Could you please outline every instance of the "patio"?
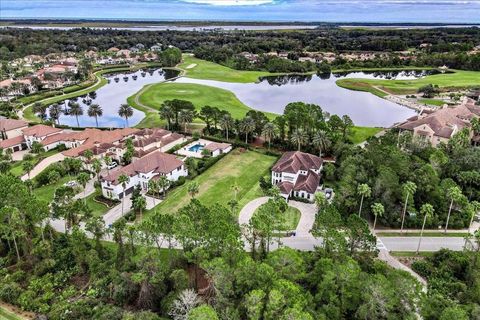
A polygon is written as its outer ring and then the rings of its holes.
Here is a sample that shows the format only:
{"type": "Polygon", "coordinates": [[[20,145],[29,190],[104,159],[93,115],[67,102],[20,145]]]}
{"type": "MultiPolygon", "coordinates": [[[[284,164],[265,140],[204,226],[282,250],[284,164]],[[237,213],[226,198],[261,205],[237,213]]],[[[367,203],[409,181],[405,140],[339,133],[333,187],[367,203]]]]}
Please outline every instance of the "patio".
{"type": "Polygon", "coordinates": [[[207,145],[213,142],[208,140],[203,139],[199,139],[187,145],[176,151],[176,154],[188,157],[201,158],[203,158],[202,151],[206,145],[207,145]]]}

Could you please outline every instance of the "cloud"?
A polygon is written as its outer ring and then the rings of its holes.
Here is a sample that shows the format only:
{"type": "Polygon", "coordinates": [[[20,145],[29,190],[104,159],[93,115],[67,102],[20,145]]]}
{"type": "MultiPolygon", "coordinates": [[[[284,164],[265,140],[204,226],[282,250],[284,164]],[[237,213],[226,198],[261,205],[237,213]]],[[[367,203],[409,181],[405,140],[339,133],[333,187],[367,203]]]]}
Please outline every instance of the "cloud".
{"type": "Polygon", "coordinates": [[[254,6],[267,4],[271,4],[275,3],[275,0],[181,0],[179,1],[197,4],[203,4],[219,6],[254,6]]]}

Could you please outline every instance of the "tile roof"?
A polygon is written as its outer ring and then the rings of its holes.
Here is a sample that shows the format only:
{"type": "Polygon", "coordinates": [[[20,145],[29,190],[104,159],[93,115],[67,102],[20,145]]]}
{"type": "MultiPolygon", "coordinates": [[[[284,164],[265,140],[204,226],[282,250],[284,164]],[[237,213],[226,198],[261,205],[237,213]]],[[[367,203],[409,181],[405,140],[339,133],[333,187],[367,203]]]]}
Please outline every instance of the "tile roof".
{"type": "Polygon", "coordinates": [[[222,150],[226,149],[232,145],[227,143],[221,143],[213,142],[206,145],[205,148],[206,149],[213,152],[214,151],[218,150],[218,149],[222,150]]]}
{"type": "Polygon", "coordinates": [[[47,137],[43,140],[40,143],[44,146],[51,145],[49,144],[55,143],[61,141],[68,141],[68,137],[73,133],[62,132],[57,134],[51,135],[47,137]]]}
{"type": "Polygon", "coordinates": [[[292,190],[293,190],[294,186],[293,184],[289,182],[284,181],[277,184],[277,185],[280,190],[281,194],[285,194],[289,195],[292,190]]]}
{"type": "Polygon", "coordinates": [[[296,173],[301,170],[306,171],[312,169],[319,170],[323,162],[323,160],[319,157],[311,154],[305,153],[299,151],[285,152],[280,159],[275,164],[272,169],[273,171],[278,172],[296,173]]]}
{"type": "Polygon", "coordinates": [[[8,131],[28,126],[28,123],[22,120],[10,119],[0,119],[0,131],[8,131]]]}
{"type": "Polygon", "coordinates": [[[427,125],[434,131],[435,135],[446,138],[450,138],[455,129],[452,128],[456,127],[460,130],[469,126],[469,120],[476,116],[480,116],[480,107],[475,105],[473,99],[467,99],[463,104],[453,107],[446,107],[431,113],[427,113],[424,117],[422,115],[409,119],[397,127],[407,130],[413,130],[413,129],[423,125],[427,125]]]}
{"type": "Polygon", "coordinates": [[[112,182],[114,184],[118,184],[118,177],[124,174],[131,177],[139,173],[145,173],[152,172],[160,174],[166,174],[183,165],[183,162],[175,157],[174,155],[164,153],[159,151],[155,151],[139,159],[124,167],[114,171],[110,172],[107,176],[103,177],[104,180],[112,182]]]}
{"type": "Polygon", "coordinates": [[[315,193],[319,185],[320,181],[320,175],[312,171],[309,171],[307,175],[299,175],[293,189],[296,191],[306,191],[311,194],[315,193]]]}
{"type": "Polygon", "coordinates": [[[19,136],[4,140],[0,140],[0,148],[7,148],[15,146],[20,144],[24,142],[25,141],[23,136],[19,136]]]}
{"type": "Polygon", "coordinates": [[[62,132],[64,130],[62,129],[53,127],[40,124],[22,130],[24,135],[27,136],[43,137],[49,135],[62,132]]]}

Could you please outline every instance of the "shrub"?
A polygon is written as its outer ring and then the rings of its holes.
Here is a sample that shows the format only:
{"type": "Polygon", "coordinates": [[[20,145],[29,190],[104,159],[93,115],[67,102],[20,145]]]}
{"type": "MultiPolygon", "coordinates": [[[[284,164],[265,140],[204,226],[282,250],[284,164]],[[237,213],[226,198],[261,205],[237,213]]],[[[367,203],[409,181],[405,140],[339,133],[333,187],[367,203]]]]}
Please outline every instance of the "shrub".
{"type": "Polygon", "coordinates": [[[15,282],[11,281],[6,281],[2,280],[0,284],[0,300],[9,303],[13,304],[15,303],[22,292],[22,290],[19,284],[15,282]]]}

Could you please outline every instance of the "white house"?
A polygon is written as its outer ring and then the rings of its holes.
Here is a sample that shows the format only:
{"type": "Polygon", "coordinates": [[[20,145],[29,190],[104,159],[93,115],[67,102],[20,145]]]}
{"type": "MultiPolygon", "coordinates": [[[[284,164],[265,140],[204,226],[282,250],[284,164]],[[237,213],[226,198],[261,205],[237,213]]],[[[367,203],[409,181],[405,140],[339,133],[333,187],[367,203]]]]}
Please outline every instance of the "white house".
{"type": "Polygon", "coordinates": [[[62,130],[64,129],[54,128],[50,126],[42,125],[36,125],[22,130],[25,141],[28,147],[31,148],[32,145],[35,141],[40,143],[48,137],[58,134],[64,131],[62,130]]]}
{"type": "Polygon", "coordinates": [[[204,148],[209,151],[211,156],[214,157],[216,157],[222,154],[224,154],[229,153],[232,149],[232,145],[227,143],[221,143],[214,142],[207,144],[204,148]]]}
{"type": "Polygon", "coordinates": [[[320,173],[323,167],[323,161],[320,157],[306,153],[296,151],[294,152],[285,152],[282,156],[272,168],[272,184],[279,187],[281,195],[288,200],[292,196],[305,199],[314,202],[314,194],[321,189],[320,183],[321,173],[320,173]]]}
{"type": "Polygon", "coordinates": [[[112,171],[102,178],[101,184],[103,196],[112,199],[122,199],[124,190],[122,185],[119,181],[120,175],[125,175],[130,178],[125,188],[125,195],[131,194],[135,186],[140,186],[144,190],[148,190],[148,182],[152,179],[157,179],[161,176],[166,176],[169,181],[177,181],[180,177],[188,175],[188,170],[182,161],[178,159],[173,155],[164,153],[160,151],[156,151],[143,157],[124,167],[112,171]]]}

